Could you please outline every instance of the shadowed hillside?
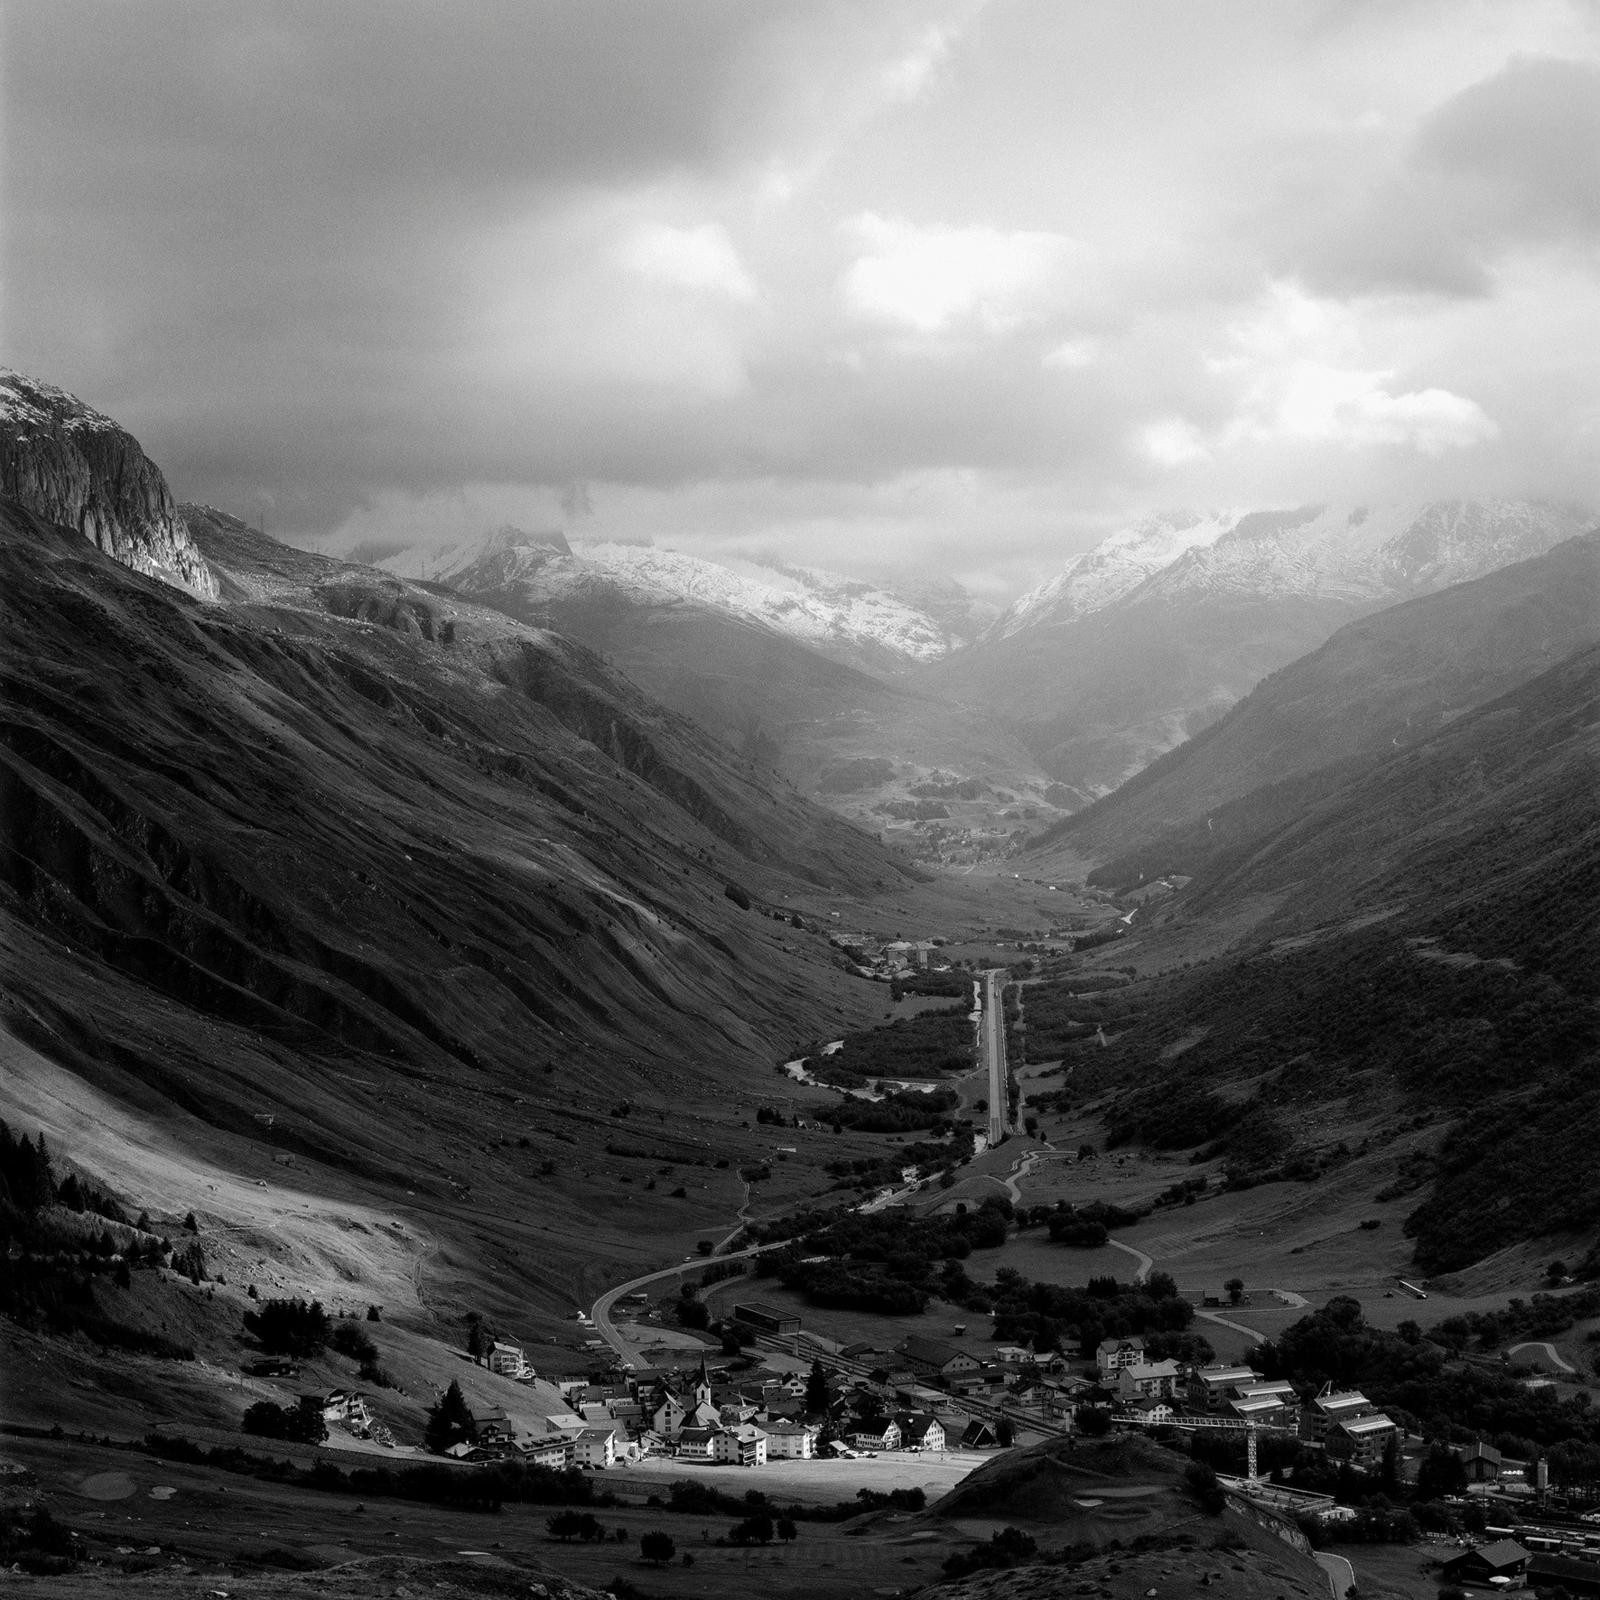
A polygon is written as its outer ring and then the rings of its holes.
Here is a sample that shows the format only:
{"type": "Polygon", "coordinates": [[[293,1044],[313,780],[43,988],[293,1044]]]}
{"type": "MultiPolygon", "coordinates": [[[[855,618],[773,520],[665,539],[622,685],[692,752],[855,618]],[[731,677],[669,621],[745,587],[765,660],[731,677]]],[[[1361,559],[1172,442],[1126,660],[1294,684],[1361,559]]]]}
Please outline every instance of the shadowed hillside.
{"type": "Polygon", "coordinates": [[[442,1195],[518,1181],[512,1163],[479,1154],[481,1137],[517,1098],[524,1126],[548,1120],[540,1106],[597,1118],[617,1096],[710,1106],[789,1043],[862,1016],[822,937],[760,915],[760,901],[802,888],[868,892],[900,872],[875,842],[752,769],[570,643],[412,585],[277,547],[226,518],[199,519],[195,532],[233,603],[209,606],[112,562],[81,537],[9,504],[0,512],[0,591],[4,597],[2,804],[8,823],[0,864],[8,1028],[98,1086],[158,1118],[175,1111],[267,1149],[289,1145],[345,1171],[442,1195]]]}

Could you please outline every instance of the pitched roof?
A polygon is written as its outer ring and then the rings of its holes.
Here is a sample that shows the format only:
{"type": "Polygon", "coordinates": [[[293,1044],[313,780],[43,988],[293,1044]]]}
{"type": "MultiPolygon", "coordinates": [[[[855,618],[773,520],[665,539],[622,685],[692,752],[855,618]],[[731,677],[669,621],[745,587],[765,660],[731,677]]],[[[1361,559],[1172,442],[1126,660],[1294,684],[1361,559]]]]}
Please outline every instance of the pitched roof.
{"type": "Polygon", "coordinates": [[[1147,1363],[1135,1363],[1123,1369],[1124,1373],[1134,1380],[1177,1376],[1181,1370],[1180,1364],[1174,1360],[1164,1360],[1159,1362],[1147,1363]]]}
{"type": "Polygon", "coordinates": [[[904,1342],[900,1350],[907,1358],[942,1366],[954,1359],[964,1359],[976,1360],[968,1352],[950,1342],[912,1333],[904,1342]]]}
{"type": "Polygon", "coordinates": [[[1530,1553],[1514,1540],[1504,1539],[1472,1550],[1465,1553],[1493,1568],[1512,1566],[1530,1560],[1530,1553]]]}
{"type": "Polygon", "coordinates": [[[937,1418],[925,1413],[896,1414],[895,1420],[900,1427],[902,1436],[914,1440],[921,1440],[935,1425],[942,1429],[942,1425],[937,1418]]]}
{"type": "Polygon", "coordinates": [[[1319,1394],[1313,1403],[1324,1412],[1349,1409],[1354,1406],[1366,1406],[1372,1404],[1361,1391],[1344,1391],[1336,1393],[1319,1394]]]}
{"type": "Polygon", "coordinates": [[[1397,1425],[1386,1415],[1380,1413],[1372,1416],[1356,1417],[1340,1423],[1340,1428],[1347,1433],[1354,1434],[1368,1433],[1384,1429],[1396,1429],[1397,1425]]]}

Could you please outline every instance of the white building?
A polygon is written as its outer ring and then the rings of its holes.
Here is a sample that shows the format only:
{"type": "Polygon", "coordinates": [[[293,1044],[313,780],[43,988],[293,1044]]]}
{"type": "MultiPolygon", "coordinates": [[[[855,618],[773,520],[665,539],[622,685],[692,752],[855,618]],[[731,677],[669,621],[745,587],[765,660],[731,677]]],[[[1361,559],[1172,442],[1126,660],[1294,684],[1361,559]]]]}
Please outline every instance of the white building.
{"type": "Polygon", "coordinates": [[[1131,1337],[1122,1339],[1110,1338],[1101,1341],[1096,1352],[1097,1365],[1102,1381],[1112,1377],[1124,1366],[1141,1365],[1145,1363],[1145,1348],[1143,1338],[1131,1337]]]}
{"type": "Polygon", "coordinates": [[[532,1380],[536,1375],[534,1369],[527,1363],[523,1350],[517,1346],[495,1341],[491,1346],[487,1359],[488,1368],[497,1374],[524,1381],[532,1380]]]}
{"type": "Polygon", "coordinates": [[[719,1429],[712,1437],[712,1459],[719,1463],[746,1466],[760,1466],[766,1463],[768,1455],[768,1439],[765,1431],[751,1423],[744,1423],[737,1426],[719,1429]]]}
{"type": "Polygon", "coordinates": [[[618,1460],[623,1442],[618,1427],[585,1427],[573,1442],[573,1458],[576,1465],[598,1470],[611,1467],[618,1460]]]}
{"type": "Polygon", "coordinates": [[[815,1454],[816,1429],[797,1422],[774,1421],[763,1424],[763,1430],[766,1436],[766,1453],[770,1459],[812,1459],[815,1454]]]}

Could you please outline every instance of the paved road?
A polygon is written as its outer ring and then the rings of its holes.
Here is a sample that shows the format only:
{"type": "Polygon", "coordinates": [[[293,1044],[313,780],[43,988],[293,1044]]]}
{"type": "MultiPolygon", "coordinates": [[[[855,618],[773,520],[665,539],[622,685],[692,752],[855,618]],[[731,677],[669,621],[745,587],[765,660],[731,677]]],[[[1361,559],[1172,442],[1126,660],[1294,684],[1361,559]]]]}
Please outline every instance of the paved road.
{"type": "Polygon", "coordinates": [[[1195,1314],[1199,1318],[1244,1334],[1259,1342],[1266,1338],[1260,1329],[1252,1328],[1211,1311],[1197,1310],[1195,1314]]]}
{"type": "Polygon", "coordinates": [[[637,1277],[604,1292],[594,1303],[590,1313],[596,1333],[618,1356],[625,1365],[631,1366],[631,1357],[636,1353],[616,1330],[611,1314],[618,1299],[653,1284],[670,1280],[701,1271],[711,1262],[718,1263],[743,1259],[777,1248],[789,1241],[785,1240],[709,1257],[697,1256],[690,1260],[637,1277]]]}
{"type": "Polygon", "coordinates": [[[1132,1246],[1113,1239],[1107,1239],[1106,1244],[1111,1247],[1137,1258],[1140,1264],[1136,1272],[1134,1282],[1139,1283],[1145,1282],[1153,1266],[1153,1258],[1147,1253],[1132,1246]]]}
{"type": "Polygon", "coordinates": [[[1327,1552],[1315,1552],[1315,1557],[1329,1577],[1334,1600],[1342,1600],[1349,1591],[1356,1588],[1356,1579],[1354,1570],[1347,1558],[1327,1552]]]}
{"type": "Polygon", "coordinates": [[[1509,1348],[1508,1355],[1514,1359],[1523,1350],[1543,1351],[1550,1363],[1560,1370],[1569,1373],[1576,1373],[1576,1369],[1571,1365],[1558,1353],[1553,1345],[1547,1342],[1523,1342],[1509,1348]]]}
{"type": "Polygon", "coordinates": [[[988,1134],[991,1147],[999,1144],[1009,1131],[1007,1120],[1009,1102],[1007,1094],[1003,1007],[1001,1002],[1003,969],[990,969],[984,973],[983,1019],[980,1028],[980,1042],[988,1070],[989,1092],[989,1113],[988,1134]]]}

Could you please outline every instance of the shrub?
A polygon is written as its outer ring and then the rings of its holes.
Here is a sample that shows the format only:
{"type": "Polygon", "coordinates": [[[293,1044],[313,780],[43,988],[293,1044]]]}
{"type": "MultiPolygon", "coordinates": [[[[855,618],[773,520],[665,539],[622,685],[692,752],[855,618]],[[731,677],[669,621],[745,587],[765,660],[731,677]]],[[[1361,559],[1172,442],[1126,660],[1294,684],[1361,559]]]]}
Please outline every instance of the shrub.
{"type": "Polygon", "coordinates": [[[360,1363],[371,1364],[376,1362],[378,1355],[377,1347],[369,1336],[359,1324],[348,1321],[340,1321],[334,1327],[328,1341],[332,1349],[360,1363]]]}
{"type": "Polygon", "coordinates": [[[662,1531],[654,1530],[642,1535],[640,1541],[642,1558],[659,1567],[672,1560],[676,1552],[676,1545],[670,1535],[662,1531]]]}

